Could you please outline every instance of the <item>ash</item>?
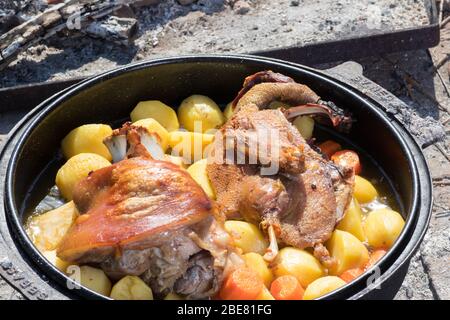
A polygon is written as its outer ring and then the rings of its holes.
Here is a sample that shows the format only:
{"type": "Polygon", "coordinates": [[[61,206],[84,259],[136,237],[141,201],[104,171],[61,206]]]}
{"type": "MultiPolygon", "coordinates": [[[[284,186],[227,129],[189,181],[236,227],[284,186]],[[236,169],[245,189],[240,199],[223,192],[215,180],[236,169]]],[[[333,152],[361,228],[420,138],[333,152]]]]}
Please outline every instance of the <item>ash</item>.
{"type": "MultiPolygon", "coordinates": [[[[18,59],[0,73],[0,87],[51,80],[57,80],[90,75],[138,60],[164,57],[182,54],[211,53],[249,53],[290,46],[300,46],[317,42],[412,27],[429,23],[427,12],[422,0],[233,0],[210,0],[186,1],[167,0],[155,5],[137,8],[135,12],[140,30],[134,44],[129,46],[122,46],[86,36],[74,35],[55,36],[19,55],[18,59]],[[181,5],[182,2],[193,2],[189,5],[181,5]]],[[[14,1],[23,5],[31,2],[33,8],[40,7],[42,0],[23,1],[0,0],[0,13],[15,9],[5,5],[14,1]]]]}

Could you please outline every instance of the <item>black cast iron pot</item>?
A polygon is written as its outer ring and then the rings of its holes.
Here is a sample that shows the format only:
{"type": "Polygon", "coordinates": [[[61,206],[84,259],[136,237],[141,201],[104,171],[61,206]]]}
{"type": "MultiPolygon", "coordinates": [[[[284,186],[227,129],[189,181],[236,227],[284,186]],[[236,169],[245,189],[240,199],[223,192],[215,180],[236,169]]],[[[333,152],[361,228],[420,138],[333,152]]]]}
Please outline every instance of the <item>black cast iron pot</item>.
{"type": "MultiPolygon", "coordinates": [[[[393,298],[404,278],[411,258],[422,240],[430,218],[432,195],[429,171],[420,149],[409,134],[396,119],[383,112],[378,103],[347,85],[315,69],[277,60],[248,56],[187,56],[138,63],[122,67],[91,78],[60,92],[37,107],[21,122],[11,134],[2,155],[2,160],[7,166],[4,182],[2,221],[6,220],[11,238],[10,250],[17,250],[29,269],[34,271],[45,283],[65,297],[76,298],[102,298],[86,288],[67,290],[67,277],[48,262],[32,244],[23,229],[23,217],[45,194],[53,184],[57,169],[63,162],[60,150],[60,142],[69,131],[80,125],[90,123],[108,123],[117,124],[125,120],[136,103],[143,100],[158,99],[176,107],[183,98],[195,93],[205,94],[222,103],[230,102],[240,88],[244,77],[258,71],[269,69],[290,76],[298,82],[307,84],[325,100],[331,100],[340,106],[350,110],[357,121],[348,135],[341,135],[335,138],[345,141],[362,152],[379,168],[397,197],[398,205],[406,221],[405,227],[396,243],[378,264],[380,274],[365,274],[355,281],[324,297],[324,299],[354,299],[393,298]],[[380,287],[366,286],[375,281],[380,287]]],[[[328,134],[335,134],[329,130],[328,134]]]]}

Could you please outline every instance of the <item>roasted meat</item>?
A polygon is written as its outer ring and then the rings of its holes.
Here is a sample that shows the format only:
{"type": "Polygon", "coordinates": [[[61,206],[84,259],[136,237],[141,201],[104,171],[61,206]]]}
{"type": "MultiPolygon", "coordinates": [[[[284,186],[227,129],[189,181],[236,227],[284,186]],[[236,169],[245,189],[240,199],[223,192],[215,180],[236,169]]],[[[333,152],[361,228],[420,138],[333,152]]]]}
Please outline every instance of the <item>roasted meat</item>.
{"type": "Polygon", "coordinates": [[[187,171],[169,162],[152,159],[156,155],[161,155],[156,140],[142,128],[126,124],[123,128],[114,132],[113,136],[107,139],[107,145],[114,144],[114,148],[110,149],[117,163],[93,172],[85,179],[81,181],[74,191],[73,200],[79,210],[80,215],[59,246],[57,253],[62,260],[78,263],[98,264],[113,278],[129,275],[141,276],[150,285],[157,297],[173,291],[189,298],[209,298],[218,290],[228,259],[228,234],[221,228],[222,218],[216,214],[211,202],[202,189],[190,176],[187,171]],[[120,156],[126,154],[131,158],[121,160],[120,156]],[[200,279],[209,279],[206,283],[197,283],[200,279]],[[190,287],[184,283],[188,280],[192,282],[190,287]],[[128,152],[122,149],[129,144],[128,152]],[[122,143],[125,136],[126,143],[122,143]]]}
{"type": "Polygon", "coordinates": [[[272,261],[277,251],[276,240],[299,248],[316,247],[317,256],[325,263],[331,263],[321,244],[329,238],[337,222],[341,219],[350,200],[353,182],[353,172],[347,168],[340,167],[325,159],[310,146],[288,120],[300,114],[316,115],[323,121],[323,116],[338,129],[348,130],[351,124],[351,117],[333,104],[321,101],[319,96],[306,86],[295,82],[288,77],[268,71],[258,73],[245,79],[243,88],[234,101],[235,111],[232,117],[220,130],[216,137],[207,170],[212,184],[216,192],[218,207],[221,212],[229,217],[242,217],[253,222],[259,222],[269,235],[271,245],[265,258],[272,261]],[[262,110],[276,100],[296,107],[285,110],[262,110]],[[277,132],[277,141],[269,140],[270,147],[264,139],[258,139],[268,130],[277,132]],[[278,163],[278,172],[265,176],[263,169],[278,163]],[[279,151],[266,153],[266,159],[260,156],[260,150],[270,149],[276,143],[279,151]],[[237,161],[242,154],[241,158],[258,160],[255,162],[248,162],[237,161]],[[226,155],[234,153],[228,151],[233,151],[237,156],[233,159],[226,155]]]}

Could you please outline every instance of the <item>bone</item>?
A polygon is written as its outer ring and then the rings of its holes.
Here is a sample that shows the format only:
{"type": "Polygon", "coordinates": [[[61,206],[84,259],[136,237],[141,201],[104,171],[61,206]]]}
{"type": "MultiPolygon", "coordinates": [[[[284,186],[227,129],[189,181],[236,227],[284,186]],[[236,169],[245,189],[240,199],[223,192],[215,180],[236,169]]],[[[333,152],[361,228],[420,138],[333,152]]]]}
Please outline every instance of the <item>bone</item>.
{"type": "Polygon", "coordinates": [[[125,159],[127,151],[127,142],[126,135],[122,134],[123,135],[112,135],[104,139],[103,143],[104,143],[112,155],[113,161],[115,163],[125,159]]]}
{"type": "Polygon", "coordinates": [[[269,262],[269,263],[274,261],[278,254],[278,246],[277,239],[273,225],[269,225],[268,230],[269,242],[269,246],[266,251],[266,252],[263,257],[265,261],[269,262]]]}
{"type": "Polygon", "coordinates": [[[351,129],[352,121],[350,117],[345,115],[344,111],[334,107],[335,110],[325,105],[319,104],[308,104],[304,105],[290,108],[284,111],[286,118],[292,120],[298,116],[311,115],[326,117],[336,129],[340,131],[347,132],[351,129]]]}
{"type": "Polygon", "coordinates": [[[148,134],[148,132],[139,131],[141,144],[144,146],[149,153],[152,158],[156,160],[163,160],[164,158],[164,152],[158,140],[154,135],[150,134],[148,134]]]}

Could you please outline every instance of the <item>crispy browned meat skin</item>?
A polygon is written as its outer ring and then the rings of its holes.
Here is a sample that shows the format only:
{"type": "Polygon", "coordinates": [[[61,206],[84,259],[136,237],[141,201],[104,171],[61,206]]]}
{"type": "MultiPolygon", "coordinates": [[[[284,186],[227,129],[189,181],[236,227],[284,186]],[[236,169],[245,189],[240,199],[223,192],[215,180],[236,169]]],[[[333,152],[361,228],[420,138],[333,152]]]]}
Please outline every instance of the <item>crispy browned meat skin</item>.
{"type": "Polygon", "coordinates": [[[241,97],[245,95],[247,91],[257,84],[262,83],[276,82],[277,83],[287,83],[295,81],[291,78],[281,74],[270,71],[262,71],[251,75],[245,78],[243,85],[243,87],[239,92],[236,97],[232,103],[234,109],[241,98],[241,97]]]}
{"type": "Polygon", "coordinates": [[[230,218],[239,217],[239,202],[241,191],[240,186],[247,175],[256,174],[258,173],[257,167],[248,165],[234,165],[211,163],[207,166],[208,176],[215,190],[217,207],[220,212],[230,218]]]}
{"type": "Polygon", "coordinates": [[[172,231],[198,223],[210,215],[212,207],[208,198],[200,186],[194,182],[186,171],[171,163],[143,158],[131,158],[93,172],[88,178],[84,179],[74,191],[74,201],[82,214],[68,232],[58,249],[58,254],[63,260],[83,263],[92,250],[102,251],[104,255],[113,254],[127,249],[140,250],[150,247],[156,241],[155,236],[163,232],[172,231]]]}
{"type": "MultiPolygon", "coordinates": [[[[223,217],[217,213],[212,203],[203,190],[192,178],[187,171],[172,163],[153,159],[153,155],[160,155],[161,151],[155,139],[143,128],[125,124],[123,128],[116,130],[113,136],[107,140],[117,163],[93,172],[78,184],[74,191],[74,202],[81,214],[62,241],[57,251],[58,256],[64,260],[77,263],[93,263],[99,265],[111,278],[118,279],[126,275],[138,275],[151,286],[155,296],[162,297],[173,290],[189,298],[208,298],[214,295],[219,288],[229,261],[230,238],[223,228],[223,217]],[[189,289],[180,279],[189,279],[193,281],[189,289]],[[208,284],[194,283],[208,278],[208,284]],[[127,155],[132,158],[123,159],[127,155]]],[[[240,260],[234,256],[234,261],[240,260]]]]}
{"type": "MultiPolygon", "coordinates": [[[[351,198],[353,179],[353,173],[345,168],[340,168],[326,160],[309,146],[300,134],[286,119],[285,115],[280,110],[262,110],[275,100],[294,105],[314,104],[320,101],[320,97],[307,87],[273,74],[258,73],[256,77],[252,76],[247,78],[243,89],[236,100],[236,111],[233,116],[221,129],[222,136],[231,136],[235,140],[249,141],[251,136],[261,128],[277,129],[280,133],[280,170],[275,176],[265,177],[260,175],[260,163],[254,165],[231,163],[233,164],[218,164],[213,158],[207,169],[210,180],[216,192],[217,202],[221,211],[230,217],[242,216],[247,220],[254,222],[261,222],[262,228],[273,227],[278,238],[286,244],[301,248],[317,246],[316,253],[321,260],[327,263],[332,263],[327,255],[325,248],[318,246],[329,238],[336,224],[341,218],[351,198]],[[269,79],[269,83],[262,83],[265,79],[269,79]]],[[[217,156],[217,150],[223,150],[223,143],[213,149],[212,157],[217,156]]],[[[244,154],[249,155],[250,151],[245,150],[244,154]]],[[[217,138],[214,144],[220,144],[217,138]]]]}
{"type": "Polygon", "coordinates": [[[321,98],[316,94],[307,86],[297,83],[260,83],[251,88],[239,101],[236,106],[236,112],[242,111],[249,112],[255,112],[268,107],[271,102],[278,101],[291,105],[305,105],[309,103],[317,103],[321,98]]]}
{"type": "Polygon", "coordinates": [[[297,130],[290,124],[279,110],[265,110],[257,112],[243,112],[226,123],[216,138],[207,170],[216,192],[217,203],[221,211],[229,217],[237,216],[239,212],[239,201],[243,179],[249,175],[259,174],[261,164],[268,166],[274,161],[278,162],[282,171],[286,173],[297,174],[304,171],[304,159],[303,144],[299,144],[297,140],[302,139],[297,130]],[[248,148],[252,141],[261,142],[261,137],[267,134],[267,128],[277,129],[279,134],[278,146],[279,155],[271,154],[270,139],[269,146],[258,147],[258,149],[265,148],[268,152],[261,157],[261,153],[253,154],[256,148],[248,148]],[[223,140],[231,137],[234,142],[236,153],[243,154],[247,160],[251,157],[257,160],[258,164],[221,164],[218,160],[224,160],[226,155],[225,151],[227,146],[223,140]]]}

